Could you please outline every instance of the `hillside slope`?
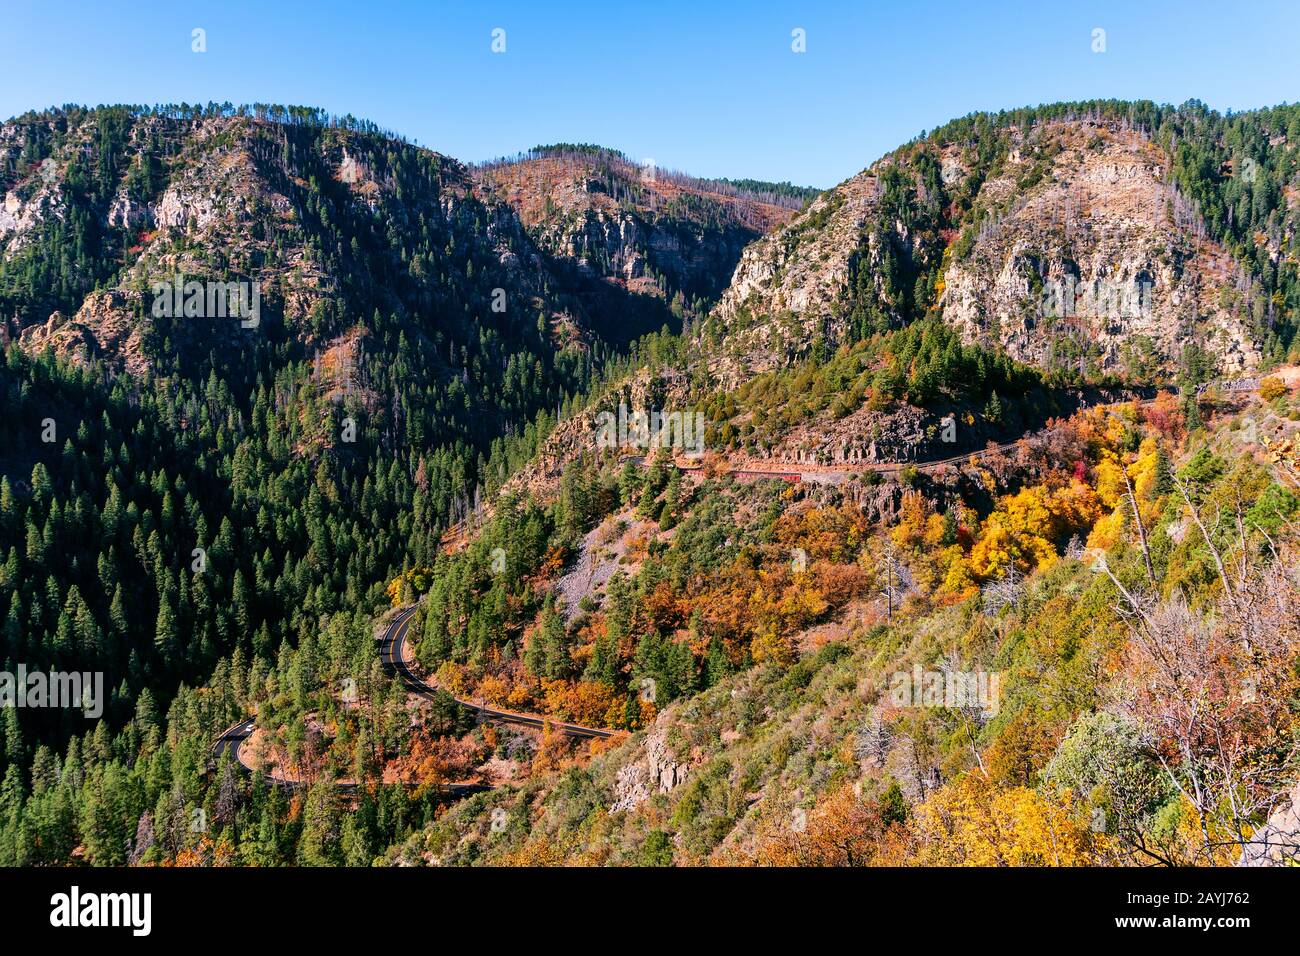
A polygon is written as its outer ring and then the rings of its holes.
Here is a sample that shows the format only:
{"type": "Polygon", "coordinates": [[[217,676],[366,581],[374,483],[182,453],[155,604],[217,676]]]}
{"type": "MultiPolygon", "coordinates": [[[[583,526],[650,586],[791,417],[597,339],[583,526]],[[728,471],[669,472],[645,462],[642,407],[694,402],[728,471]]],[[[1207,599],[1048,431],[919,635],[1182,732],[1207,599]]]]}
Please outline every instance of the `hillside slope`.
{"type": "MultiPolygon", "coordinates": [[[[778,184],[746,184],[739,188],[729,182],[702,180],[632,161],[616,151],[591,146],[559,145],[538,148],[522,156],[477,167],[474,174],[514,210],[539,247],[575,267],[574,284],[584,277],[595,277],[630,293],[662,301],[661,310],[674,329],[708,311],[728,283],[742,251],[750,242],[796,215],[803,200],[816,192],[778,184]]],[[[587,288],[590,302],[598,290],[587,288]]]]}
{"type": "Polygon", "coordinates": [[[1300,481],[1295,376],[1214,384],[1295,351],[1297,109],[1220,117],[1196,107],[1066,106],[960,120],[899,150],[746,248],[722,301],[712,305],[734,232],[769,226],[738,195],[785,210],[790,191],[667,181],[657,188],[551,154],[510,167],[469,168],[357,122],[277,107],[68,110],[23,116],[0,129],[1,393],[12,413],[0,421],[0,635],[8,661],[105,673],[107,719],[88,726],[73,710],[6,708],[0,723],[0,864],[426,863],[1231,864],[1270,817],[1285,831],[1297,776],[1295,564],[1300,481]],[[262,285],[258,323],[155,312],[153,281],[181,275],[262,285]],[[596,418],[619,407],[701,415],[705,455],[692,461],[597,435],[596,418]],[[1044,290],[1069,276],[1090,288],[1114,280],[1167,294],[1160,316],[1040,315],[1044,290]],[[254,745],[308,787],[294,800],[210,754],[214,739],[255,712],[254,745]],[[411,663],[439,692],[414,701],[383,667],[373,637],[385,607],[408,609],[411,663]],[[456,699],[539,716],[536,728],[499,728],[456,699]],[[547,717],[619,732],[593,747],[549,730],[547,717]],[[447,782],[480,782],[496,789],[449,808],[447,782]],[[211,810],[209,832],[188,827],[195,806],[211,810]]]}
{"type": "Polygon", "coordinates": [[[699,341],[712,349],[711,372],[731,384],[809,353],[819,341],[837,344],[939,314],[969,341],[988,344],[1047,369],[1148,374],[1177,368],[1187,341],[1200,345],[1224,373],[1254,369],[1266,349],[1279,358],[1293,339],[1299,210],[1294,185],[1300,155],[1294,110],[1286,108],[1222,120],[1190,106],[1176,110],[1143,104],[1066,104],[1034,110],[967,117],[899,149],[815,200],[803,214],[748,248],[699,341]]]}
{"type": "MultiPolygon", "coordinates": [[[[576,690],[562,696],[543,679],[544,700],[564,715],[599,700],[607,718],[629,713],[636,733],[622,746],[585,753],[542,742],[527,780],[464,802],[385,857],[390,863],[582,865],[1231,865],[1267,819],[1283,819],[1299,768],[1290,696],[1295,686],[1297,582],[1293,573],[1300,463],[1289,449],[1299,434],[1295,399],[1284,396],[1269,404],[1223,405],[1210,430],[1189,435],[1168,408],[1097,409],[1058,424],[1000,465],[970,466],[972,483],[936,481],[903,493],[902,511],[877,524],[861,487],[804,489],[704,481],[637,506],[651,527],[616,511],[590,537],[624,554],[570,629],[566,654],[587,665],[576,690]],[[979,480],[998,486],[997,502],[982,519],[969,503],[979,480]],[[626,682],[629,706],[594,689],[626,682]]],[[[512,665],[480,686],[523,696],[531,685],[525,669],[512,665]]],[[[473,656],[440,672],[472,680],[485,669],[473,656]]],[[[526,646],[549,641],[545,625],[526,646]]]]}

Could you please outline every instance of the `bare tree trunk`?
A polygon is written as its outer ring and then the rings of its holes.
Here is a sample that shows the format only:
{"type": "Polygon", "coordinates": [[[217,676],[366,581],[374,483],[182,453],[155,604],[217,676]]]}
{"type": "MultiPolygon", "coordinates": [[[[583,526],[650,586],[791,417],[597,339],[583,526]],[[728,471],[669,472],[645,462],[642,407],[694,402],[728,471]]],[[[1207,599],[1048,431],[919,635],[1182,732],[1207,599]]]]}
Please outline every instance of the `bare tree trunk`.
{"type": "Polygon", "coordinates": [[[1134,490],[1126,469],[1121,462],[1120,472],[1123,476],[1128,498],[1133,512],[1135,523],[1137,529],[1146,572],[1149,582],[1154,586],[1155,580],[1149,550],[1147,536],[1134,490]]]}
{"type": "Polygon", "coordinates": [[[1191,500],[1185,484],[1175,475],[1171,475],[1172,480],[1182,496],[1211,553],[1225,591],[1225,599],[1231,604],[1236,605],[1235,594],[1228,580],[1224,564],[1220,553],[1204,525],[1197,508],[1191,500]]]}

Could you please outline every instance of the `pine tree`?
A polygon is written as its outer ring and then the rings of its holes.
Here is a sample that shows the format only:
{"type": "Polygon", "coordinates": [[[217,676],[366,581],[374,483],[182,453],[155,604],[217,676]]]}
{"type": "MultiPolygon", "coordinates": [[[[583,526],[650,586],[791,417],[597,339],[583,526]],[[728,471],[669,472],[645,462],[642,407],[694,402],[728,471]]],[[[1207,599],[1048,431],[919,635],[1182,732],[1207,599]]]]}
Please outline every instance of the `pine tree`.
{"type": "Polygon", "coordinates": [[[298,863],[308,866],[335,866],[342,863],[340,810],[338,804],[336,787],[332,780],[324,779],[312,786],[308,794],[303,812],[302,832],[299,843],[298,863]]]}

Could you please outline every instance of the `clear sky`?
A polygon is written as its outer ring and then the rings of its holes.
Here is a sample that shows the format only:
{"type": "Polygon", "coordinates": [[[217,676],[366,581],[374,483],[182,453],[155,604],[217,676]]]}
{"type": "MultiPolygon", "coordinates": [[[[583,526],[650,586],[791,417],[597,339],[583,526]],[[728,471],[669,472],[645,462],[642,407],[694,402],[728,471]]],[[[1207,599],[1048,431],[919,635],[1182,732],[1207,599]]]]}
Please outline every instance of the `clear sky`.
{"type": "Polygon", "coordinates": [[[64,103],[263,102],[314,106],[362,117],[464,161],[481,160],[556,141],[595,142],[698,175],[764,178],[827,188],[914,135],[971,111],[1092,97],[1143,98],[1176,103],[1195,97],[1222,111],[1300,100],[1300,3],[1295,0],[951,2],[714,2],[707,0],[571,2],[335,2],[144,0],[0,0],[0,117],[64,103]],[[205,30],[207,52],[192,52],[193,29],[205,30]],[[505,30],[505,53],[492,53],[493,29],[505,30]],[[806,53],[792,52],[794,29],[805,30],[806,53]],[[1092,52],[1097,28],[1105,31],[1105,52],[1092,52]]]}

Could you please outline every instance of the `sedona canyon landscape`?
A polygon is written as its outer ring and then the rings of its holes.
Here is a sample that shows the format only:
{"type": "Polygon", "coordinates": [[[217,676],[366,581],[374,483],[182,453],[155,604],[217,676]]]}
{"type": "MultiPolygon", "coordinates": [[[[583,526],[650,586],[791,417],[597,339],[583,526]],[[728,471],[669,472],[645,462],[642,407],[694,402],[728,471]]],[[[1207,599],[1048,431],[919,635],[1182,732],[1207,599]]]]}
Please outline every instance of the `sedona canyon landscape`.
{"type": "MultiPolygon", "coordinates": [[[[702,170],[684,172],[602,141],[537,144],[483,119],[480,139],[506,154],[451,155],[435,124],[412,131],[344,113],[321,64],[322,106],[168,101],[221,82],[153,83],[150,104],[40,107],[33,93],[0,124],[0,640],[8,682],[0,706],[0,864],[60,875],[66,913],[71,873],[274,867],[891,868],[1271,869],[1300,863],[1300,109],[1262,79],[1250,109],[1112,95],[1045,98],[1042,89],[1109,89],[1103,71],[1137,35],[1039,10],[1069,36],[1059,77],[1018,78],[1015,99],[935,116],[941,98],[920,81],[890,88],[938,124],[851,156],[826,147],[713,145],[702,170]],[[841,177],[820,183],[790,158],[818,153],[841,177]]],[[[545,73],[523,13],[462,24],[467,85],[516,58],[545,73]]],[[[770,57],[798,71],[841,48],[791,10],[776,17],[770,57]]],[[[572,138],[577,91],[546,90],[517,124],[572,138]]],[[[1127,892],[1091,906],[1096,923],[1167,913],[1148,883],[1115,883],[1127,892]]],[[[189,25],[166,41],[199,62],[228,37],[189,25]]],[[[402,116],[362,77],[377,117],[402,116]]],[[[387,30],[425,14],[398,4],[387,30]]],[[[632,57],[635,30],[609,40],[632,57]]]]}

